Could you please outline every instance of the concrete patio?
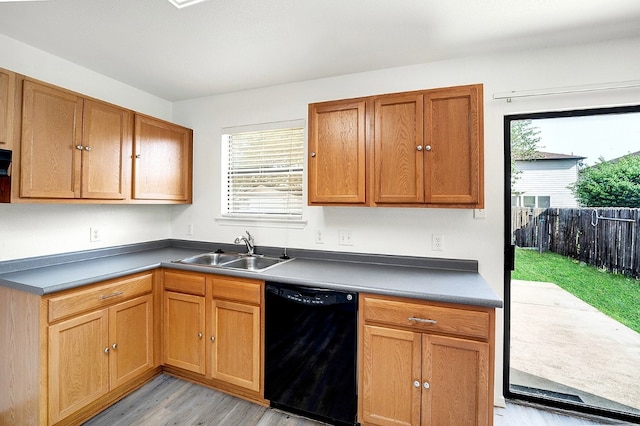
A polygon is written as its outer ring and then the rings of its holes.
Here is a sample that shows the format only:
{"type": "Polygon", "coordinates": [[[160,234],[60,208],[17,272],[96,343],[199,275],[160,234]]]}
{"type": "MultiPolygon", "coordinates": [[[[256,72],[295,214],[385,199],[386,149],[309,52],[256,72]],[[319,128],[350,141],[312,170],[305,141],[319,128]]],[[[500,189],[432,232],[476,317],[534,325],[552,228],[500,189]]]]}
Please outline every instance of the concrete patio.
{"type": "Polygon", "coordinates": [[[512,287],[510,384],[520,386],[527,390],[542,389],[545,395],[576,402],[640,414],[640,334],[616,321],[552,283],[512,280],[512,287]]]}

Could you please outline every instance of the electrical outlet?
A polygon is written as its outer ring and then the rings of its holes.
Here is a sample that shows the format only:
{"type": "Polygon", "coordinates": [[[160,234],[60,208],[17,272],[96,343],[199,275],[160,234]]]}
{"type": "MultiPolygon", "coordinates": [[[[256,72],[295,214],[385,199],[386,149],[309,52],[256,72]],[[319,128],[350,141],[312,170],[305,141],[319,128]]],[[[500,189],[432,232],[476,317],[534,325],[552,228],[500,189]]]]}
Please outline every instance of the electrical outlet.
{"type": "Polygon", "coordinates": [[[352,231],[350,230],[340,230],[339,233],[339,240],[338,244],[341,245],[348,246],[352,246],[353,244],[352,235],[352,231]]]}
{"type": "Polygon", "coordinates": [[[90,242],[97,242],[101,241],[102,237],[102,233],[100,229],[100,228],[95,227],[91,227],[90,230],[90,242]]]}
{"type": "Polygon", "coordinates": [[[486,217],[486,213],[484,209],[474,209],[473,214],[474,219],[485,219],[486,217]]]}
{"type": "Polygon", "coordinates": [[[187,225],[187,230],[186,234],[189,235],[193,235],[193,223],[192,225],[191,223],[187,225]]]}
{"type": "Polygon", "coordinates": [[[323,235],[321,230],[316,230],[315,235],[315,243],[318,244],[323,244],[324,242],[323,235]]]}
{"type": "Polygon", "coordinates": [[[440,251],[444,250],[444,246],[443,235],[441,234],[432,234],[432,250],[436,251],[440,251]]]}

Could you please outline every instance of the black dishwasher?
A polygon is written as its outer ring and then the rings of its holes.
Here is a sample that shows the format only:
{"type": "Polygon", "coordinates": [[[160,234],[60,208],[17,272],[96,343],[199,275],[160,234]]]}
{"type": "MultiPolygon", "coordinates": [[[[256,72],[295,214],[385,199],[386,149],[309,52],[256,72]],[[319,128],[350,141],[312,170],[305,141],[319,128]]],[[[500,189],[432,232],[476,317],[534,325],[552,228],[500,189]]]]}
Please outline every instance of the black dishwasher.
{"type": "Polygon", "coordinates": [[[266,282],[265,330],[265,398],[270,400],[272,407],[300,414],[337,425],[356,425],[357,397],[356,362],[357,332],[357,293],[348,293],[330,290],[266,282]]]}

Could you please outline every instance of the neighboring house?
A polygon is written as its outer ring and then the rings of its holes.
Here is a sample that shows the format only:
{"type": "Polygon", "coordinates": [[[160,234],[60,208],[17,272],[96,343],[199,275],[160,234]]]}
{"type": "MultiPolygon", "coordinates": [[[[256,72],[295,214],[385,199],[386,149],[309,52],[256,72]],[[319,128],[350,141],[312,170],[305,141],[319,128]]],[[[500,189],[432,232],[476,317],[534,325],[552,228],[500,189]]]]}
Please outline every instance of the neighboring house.
{"type": "Polygon", "coordinates": [[[563,207],[567,208],[578,207],[578,203],[569,186],[577,181],[580,163],[587,157],[554,153],[538,152],[537,158],[530,160],[515,159],[515,169],[521,171],[512,189],[512,206],[541,208],[556,207],[563,207]]]}

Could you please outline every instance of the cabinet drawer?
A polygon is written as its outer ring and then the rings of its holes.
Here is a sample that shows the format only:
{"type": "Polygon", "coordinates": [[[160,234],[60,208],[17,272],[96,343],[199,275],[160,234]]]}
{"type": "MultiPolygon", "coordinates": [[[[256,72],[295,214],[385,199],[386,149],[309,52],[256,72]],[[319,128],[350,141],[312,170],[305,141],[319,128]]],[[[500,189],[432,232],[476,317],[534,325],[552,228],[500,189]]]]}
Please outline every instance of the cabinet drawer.
{"type": "Polygon", "coordinates": [[[50,298],[48,303],[49,313],[49,323],[53,321],[85,311],[91,310],[105,306],[144,294],[152,291],[153,285],[153,273],[146,273],[122,279],[113,280],[101,285],[82,290],[73,291],[66,294],[50,298]]]}
{"type": "Polygon", "coordinates": [[[255,304],[260,304],[261,300],[261,281],[250,280],[219,276],[215,276],[213,280],[213,299],[228,299],[255,304]]]}
{"type": "Polygon", "coordinates": [[[203,296],[205,295],[205,275],[182,273],[165,271],[164,275],[164,290],[203,296]]]}
{"type": "Polygon", "coordinates": [[[416,302],[416,303],[395,300],[366,297],[362,297],[364,321],[369,322],[382,323],[410,328],[422,332],[440,333],[482,339],[488,339],[490,326],[490,316],[488,312],[452,307],[439,306],[416,302]]]}

